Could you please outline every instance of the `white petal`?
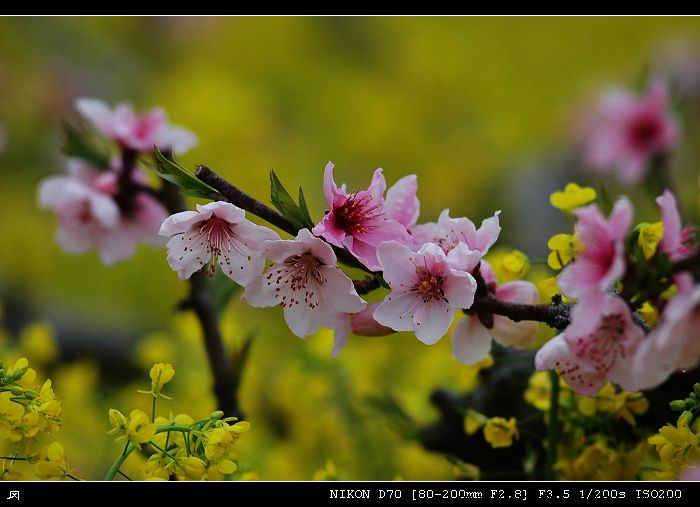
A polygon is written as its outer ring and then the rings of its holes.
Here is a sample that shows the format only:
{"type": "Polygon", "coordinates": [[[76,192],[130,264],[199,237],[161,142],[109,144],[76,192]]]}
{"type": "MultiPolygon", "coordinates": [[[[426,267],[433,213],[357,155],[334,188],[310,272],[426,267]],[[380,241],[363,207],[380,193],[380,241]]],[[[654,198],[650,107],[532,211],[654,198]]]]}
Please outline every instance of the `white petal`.
{"type": "Polygon", "coordinates": [[[414,313],[413,321],[415,334],[419,340],[426,344],[430,345],[435,343],[446,334],[452,321],[454,310],[450,305],[441,301],[432,301],[419,306],[414,313]]]}
{"type": "Polygon", "coordinates": [[[475,364],[484,358],[491,351],[492,340],[488,330],[484,327],[476,316],[468,315],[459,321],[452,335],[452,344],[453,356],[459,361],[468,365],[475,364]]]}
{"type": "Polygon", "coordinates": [[[413,331],[414,327],[413,320],[413,313],[418,305],[422,302],[422,299],[414,294],[404,294],[393,292],[377,307],[373,315],[377,322],[396,331],[413,331]]]}

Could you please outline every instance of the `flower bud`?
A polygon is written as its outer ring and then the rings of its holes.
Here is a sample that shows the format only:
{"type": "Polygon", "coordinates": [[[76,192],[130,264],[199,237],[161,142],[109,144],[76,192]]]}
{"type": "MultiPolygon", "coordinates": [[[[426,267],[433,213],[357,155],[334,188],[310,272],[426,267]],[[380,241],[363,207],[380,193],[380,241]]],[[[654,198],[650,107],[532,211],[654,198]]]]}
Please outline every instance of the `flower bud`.
{"type": "Polygon", "coordinates": [[[210,419],[218,420],[223,418],[224,416],[224,412],[220,410],[219,410],[212,412],[209,417],[211,418],[210,419]]]}
{"type": "Polygon", "coordinates": [[[697,406],[697,401],[689,397],[684,400],[685,409],[689,410],[697,406]]]}
{"type": "Polygon", "coordinates": [[[40,395],[34,391],[28,390],[24,392],[24,394],[26,398],[31,400],[35,399],[40,395]]]}
{"type": "Polygon", "coordinates": [[[683,400],[674,400],[669,403],[669,405],[671,410],[679,412],[684,410],[685,408],[685,401],[683,400]]]}
{"type": "Polygon", "coordinates": [[[24,389],[20,386],[12,386],[10,390],[10,392],[14,395],[18,396],[24,394],[24,389]]]}
{"type": "Polygon", "coordinates": [[[700,383],[695,383],[693,387],[693,391],[696,396],[700,398],[700,383]]]}
{"type": "Polygon", "coordinates": [[[692,422],[693,418],[693,414],[690,410],[685,410],[679,417],[677,421],[677,427],[679,428],[684,427],[688,427],[692,422]]]}
{"type": "Polygon", "coordinates": [[[351,319],[351,327],[354,334],[361,336],[383,336],[395,333],[391,328],[381,325],[374,319],[373,314],[379,303],[371,303],[363,310],[353,315],[351,319]]]}

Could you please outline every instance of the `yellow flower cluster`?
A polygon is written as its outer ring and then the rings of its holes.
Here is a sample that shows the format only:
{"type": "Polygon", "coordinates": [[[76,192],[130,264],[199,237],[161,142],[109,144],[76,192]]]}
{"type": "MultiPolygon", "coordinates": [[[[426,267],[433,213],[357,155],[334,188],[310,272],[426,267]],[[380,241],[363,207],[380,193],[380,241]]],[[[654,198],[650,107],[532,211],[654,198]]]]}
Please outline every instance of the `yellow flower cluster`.
{"type": "Polygon", "coordinates": [[[249,431],[250,425],[245,421],[239,421],[234,417],[225,417],[222,411],[215,411],[207,417],[196,421],[188,414],[169,415],[168,417],[156,416],[155,402],[158,397],[169,398],[161,393],[164,386],[174,378],[175,371],[170,364],[157,363],[150,369],[151,391],[138,391],[153,396],[153,412],[150,418],[143,410],[135,409],[126,416],[116,409],[110,409],[109,416],[112,427],[110,433],[119,435],[118,440],[126,440],[125,448],[108,474],[107,479],[113,479],[120,471],[121,465],[135,449],[148,457],[141,471],[143,478],[149,480],[221,480],[237,471],[235,444],[242,434],[249,431]]]}
{"type": "Polygon", "coordinates": [[[659,479],[676,479],[680,473],[688,467],[700,461],[700,419],[697,419],[689,425],[688,420],[693,418],[688,416],[689,412],[683,412],[675,425],[668,424],[659,429],[657,434],[650,437],[647,442],[656,449],[660,462],[657,474],[659,479]]]}
{"type": "Polygon", "coordinates": [[[613,448],[603,437],[597,437],[594,441],[584,445],[580,449],[577,445],[569,449],[561,448],[560,457],[555,466],[560,480],[633,480],[637,478],[640,472],[643,459],[647,451],[646,445],[642,443],[629,448],[613,448]]]}
{"type": "Polygon", "coordinates": [[[0,440],[6,440],[15,444],[24,444],[25,455],[14,453],[4,459],[11,464],[4,463],[0,473],[0,477],[15,479],[20,477],[11,467],[13,461],[26,461],[30,463],[36,476],[41,479],[72,477],[66,462],[63,446],[57,442],[50,442],[38,452],[32,452],[31,447],[41,438],[52,440],[54,434],[60,427],[61,404],[54,393],[51,380],[47,379],[41,385],[37,381],[37,374],[26,358],[19,358],[12,366],[5,368],[0,361],[0,440]]]}

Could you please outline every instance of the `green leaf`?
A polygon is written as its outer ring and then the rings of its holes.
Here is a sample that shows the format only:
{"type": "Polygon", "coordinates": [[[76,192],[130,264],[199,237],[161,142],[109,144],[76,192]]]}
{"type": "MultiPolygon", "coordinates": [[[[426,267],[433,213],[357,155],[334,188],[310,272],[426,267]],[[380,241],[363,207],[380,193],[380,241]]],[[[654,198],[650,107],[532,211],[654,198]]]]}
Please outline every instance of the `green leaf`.
{"type": "Polygon", "coordinates": [[[301,187],[299,187],[298,197],[299,207],[303,214],[308,224],[313,225],[313,221],[309,212],[303,191],[301,187]]]}
{"type": "Polygon", "coordinates": [[[109,169],[110,153],[103,147],[98,145],[97,141],[90,132],[85,129],[79,128],[67,122],[63,122],[63,126],[64,141],[62,147],[62,151],[66,156],[71,157],[78,158],[87,162],[99,169],[109,169]]]}
{"type": "Polygon", "coordinates": [[[297,205],[289,193],[284,187],[276,175],[274,171],[270,171],[271,195],[271,202],[280,213],[296,227],[300,229],[313,227],[313,221],[311,220],[301,188],[299,192],[299,199],[300,205],[297,205]]]}
{"type": "Polygon", "coordinates": [[[183,195],[212,199],[219,193],[216,190],[200,180],[184,168],[176,161],[170,159],[161,153],[159,149],[155,147],[154,154],[156,164],[146,164],[152,169],[162,178],[180,187],[183,191],[183,195]]]}
{"type": "Polygon", "coordinates": [[[234,295],[240,292],[241,286],[235,283],[222,272],[218,270],[212,281],[212,287],[214,302],[219,313],[223,312],[228,303],[234,295]]]}

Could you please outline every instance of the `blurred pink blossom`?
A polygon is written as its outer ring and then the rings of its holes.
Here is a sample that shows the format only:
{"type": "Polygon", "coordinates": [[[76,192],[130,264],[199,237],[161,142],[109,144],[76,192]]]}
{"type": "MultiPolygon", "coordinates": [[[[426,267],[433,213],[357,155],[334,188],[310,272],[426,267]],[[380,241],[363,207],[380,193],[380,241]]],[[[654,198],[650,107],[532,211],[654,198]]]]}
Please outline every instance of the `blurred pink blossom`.
{"type": "Polygon", "coordinates": [[[678,293],[665,307],[660,321],[647,337],[635,354],[631,366],[636,383],[636,390],[651,388],[661,384],[674,372],[694,368],[700,363],[700,286],[695,286],[692,290],[678,293]]]}
{"type": "Polygon", "coordinates": [[[678,123],[669,110],[666,85],[657,80],[643,96],[637,97],[626,91],[620,90],[610,92],[601,99],[598,109],[587,130],[584,156],[586,164],[595,170],[606,172],[616,168],[620,180],[631,185],[643,177],[649,161],[653,156],[665,152],[676,143],[679,133],[678,123]]]}
{"type": "Polygon", "coordinates": [[[96,99],[86,98],[78,98],[75,103],[76,109],[95,126],[97,130],[123,147],[139,151],[151,151],[155,145],[164,150],[169,149],[176,154],[181,154],[189,150],[197,144],[197,138],[193,133],[181,127],[170,125],[164,110],[160,108],[155,108],[140,115],[136,114],[132,106],[127,103],[120,103],[112,109],[104,102],[96,99]]]}
{"type": "Polygon", "coordinates": [[[313,233],[325,239],[333,245],[346,248],[364,265],[372,271],[381,271],[381,266],[377,259],[376,249],[382,242],[393,240],[408,244],[412,240],[406,229],[414,224],[419,212],[419,205],[416,195],[416,181],[414,176],[408,176],[398,181],[389,191],[385,202],[386,182],[381,169],[377,169],[368,188],[352,193],[347,192],[344,185],[339,188],[333,178],[333,164],[329,162],[325,167],[324,178],[324,194],[327,202],[328,210],[322,221],[313,228],[313,233]]]}
{"type": "MultiPolygon", "coordinates": [[[[67,175],[47,178],[39,185],[38,200],[40,208],[53,210],[58,220],[57,242],[66,251],[72,253],[82,253],[93,249],[97,250],[104,264],[111,265],[132,255],[138,242],[155,243],[158,227],[166,215],[164,208],[151,195],[139,194],[134,199],[133,209],[127,217],[121,212],[114,198],[117,188],[118,170],[101,172],[78,160],[69,160],[67,175]]],[[[138,178],[145,177],[137,170],[133,177],[138,178]]]]}

